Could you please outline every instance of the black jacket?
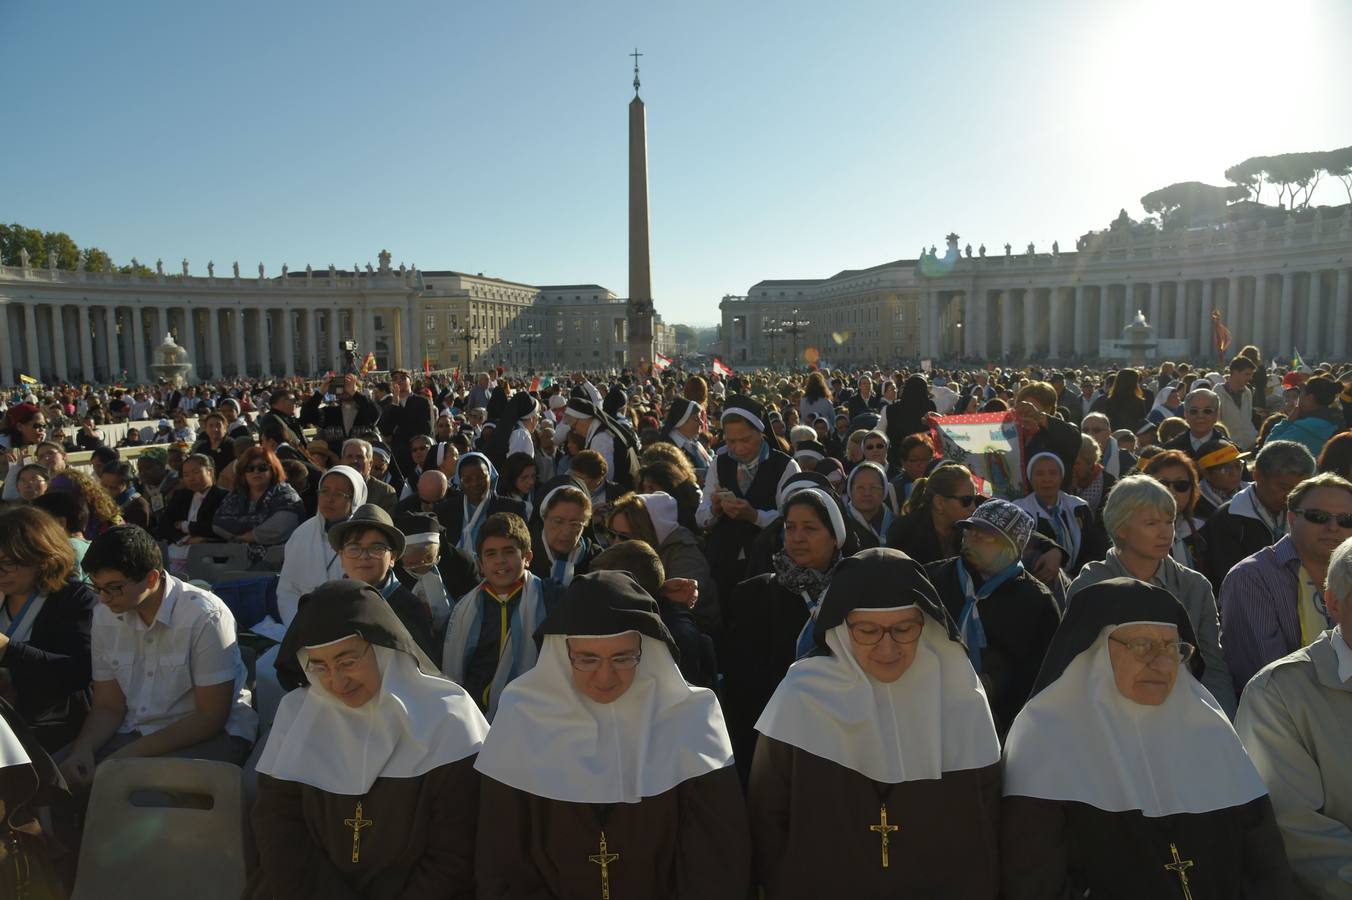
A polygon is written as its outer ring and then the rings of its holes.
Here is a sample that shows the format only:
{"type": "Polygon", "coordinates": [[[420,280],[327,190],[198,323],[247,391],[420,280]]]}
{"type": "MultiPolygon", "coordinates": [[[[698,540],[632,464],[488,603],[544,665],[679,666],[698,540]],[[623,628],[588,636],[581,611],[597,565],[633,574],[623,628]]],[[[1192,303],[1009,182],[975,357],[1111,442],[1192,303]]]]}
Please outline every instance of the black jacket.
{"type": "Polygon", "coordinates": [[[303,424],[314,426],[319,432],[317,436],[327,441],[332,449],[340,451],[341,447],[335,445],[348,438],[357,437],[369,440],[380,440],[379,423],[382,411],[369,397],[359,393],[354,396],[356,412],[351,430],[344,427],[341,402],[335,402],[322,406],[323,396],[321,392],[317,391],[303,404],[299,421],[303,424]]]}
{"type": "Polygon", "coordinates": [[[285,413],[275,408],[270,408],[258,417],[258,429],[261,434],[266,424],[271,421],[279,423],[285,430],[287,443],[303,449],[307,446],[307,441],[304,435],[302,424],[299,418],[285,413]]]}
{"type": "MultiPolygon", "coordinates": [[[[183,532],[177,527],[178,523],[186,520],[192,503],[193,492],[184,487],[171,493],[160,515],[155,534],[157,538],[172,543],[183,537],[183,532]]],[[[188,535],[206,538],[209,542],[218,540],[212,527],[212,521],[218,507],[228,492],[214,484],[207,492],[199,509],[196,521],[189,524],[188,535]]]]}
{"type": "Polygon", "coordinates": [[[89,709],[91,673],[91,619],[98,602],[97,595],[83,582],[71,582],[48,596],[33,622],[29,641],[10,643],[0,661],[0,668],[7,670],[17,696],[16,708],[43,746],[51,753],[75,739],[89,709]]]}
{"type": "Polygon", "coordinates": [[[434,435],[435,411],[427,397],[420,394],[411,394],[402,407],[392,402],[383,410],[378,421],[379,431],[392,450],[394,461],[402,473],[413,471],[408,443],[414,436],[422,434],[430,436],[434,435]]]}
{"type": "Polygon", "coordinates": [[[1211,582],[1215,594],[1219,598],[1221,585],[1229,571],[1242,560],[1275,543],[1277,538],[1263,522],[1250,516],[1231,513],[1231,502],[1227,502],[1209,517],[1199,532],[1201,547],[1194,550],[1201,555],[1201,569],[1211,582]]]}

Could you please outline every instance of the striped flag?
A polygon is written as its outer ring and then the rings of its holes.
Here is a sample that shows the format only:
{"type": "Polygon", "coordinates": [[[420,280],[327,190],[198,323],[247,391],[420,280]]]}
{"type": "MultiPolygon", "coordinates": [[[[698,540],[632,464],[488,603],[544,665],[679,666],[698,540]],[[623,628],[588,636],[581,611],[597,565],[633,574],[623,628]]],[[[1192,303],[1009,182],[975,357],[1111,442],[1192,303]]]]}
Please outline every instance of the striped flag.
{"type": "Polygon", "coordinates": [[[660,353],[656,353],[653,368],[657,371],[663,371],[671,365],[672,361],[670,358],[660,353]]]}
{"type": "Polygon", "coordinates": [[[733,375],[733,370],[724,364],[719,357],[715,357],[713,363],[713,372],[726,377],[733,375]]]}
{"type": "Polygon", "coordinates": [[[1305,366],[1305,362],[1299,353],[1298,348],[1293,348],[1293,357],[1291,365],[1292,371],[1295,371],[1304,366],[1305,366]]]}
{"type": "Polygon", "coordinates": [[[376,369],[377,363],[373,352],[368,352],[360,367],[360,374],[363,376],[376,369]]]}

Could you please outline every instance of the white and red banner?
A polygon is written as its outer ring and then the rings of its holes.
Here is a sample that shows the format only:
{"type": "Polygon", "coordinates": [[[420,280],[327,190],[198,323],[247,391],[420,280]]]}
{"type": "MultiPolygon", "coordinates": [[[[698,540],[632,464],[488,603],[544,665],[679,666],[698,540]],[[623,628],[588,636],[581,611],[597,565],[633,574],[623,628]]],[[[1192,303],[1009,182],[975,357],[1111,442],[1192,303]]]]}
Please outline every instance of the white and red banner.
{"type": "Polygon", "coordinates": [[[713,372],[722,376],[727,377],[734,375],[732,369],[725,365],[720,358],[715,357],[713,363],[713,372]]]}
{"type": "Polygon", "coordinates": [[[999,412],[942,416],[930,414],[929,421],[938,456],[942,459],[950,459],[965,465],[985,484],[982,493],[1013,501],[1026,495],[1022,456],[1022,445],[1016,419],[1012,411],[999,412]]]}
{"type": "Polygon", "coordinates": [[[661,353],[656,353],[653,368],[657,371],[664,371],[672,364],[672,360],[661,353]]]}

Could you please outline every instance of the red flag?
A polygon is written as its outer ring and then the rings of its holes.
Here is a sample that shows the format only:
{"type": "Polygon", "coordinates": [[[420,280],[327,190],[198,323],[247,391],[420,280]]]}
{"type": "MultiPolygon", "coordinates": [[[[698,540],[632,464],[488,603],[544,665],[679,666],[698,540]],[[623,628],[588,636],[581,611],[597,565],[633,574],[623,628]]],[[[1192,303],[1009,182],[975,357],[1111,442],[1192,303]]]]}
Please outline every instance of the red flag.
{"type": "Polygon", "coordinates": [[[531,385],[529,389],[530,392],[536,392],[539,390],[541,379],[539,376],[533,378],[531,385]]]}
{"type": "Polygon", "coordinates": [[[430,378],[431,369],[430,368],[430,358],[425,355],[423,362],[423,368],[425,377],[430,378]]]}
{"type": "Polygon", "coordinates": [[[377,368],[377,363],[375,358],[373,352],[368,352],[360,367],[360,374],[364,376],[377,368]]]}
{"type": "Polygon", "coordinates": [[[719,357],[715,357],[713,364],[713,371],[717,374],[727,377],[733,375],[733,370],[724,364],[719,357]]]}
{"type": "Polygon", "coordinates": [[[653,369],[660,372],[665,370],[671,365],[672,361],[670,358],[660,353],[656,353],[653,365],[653,369]]]}

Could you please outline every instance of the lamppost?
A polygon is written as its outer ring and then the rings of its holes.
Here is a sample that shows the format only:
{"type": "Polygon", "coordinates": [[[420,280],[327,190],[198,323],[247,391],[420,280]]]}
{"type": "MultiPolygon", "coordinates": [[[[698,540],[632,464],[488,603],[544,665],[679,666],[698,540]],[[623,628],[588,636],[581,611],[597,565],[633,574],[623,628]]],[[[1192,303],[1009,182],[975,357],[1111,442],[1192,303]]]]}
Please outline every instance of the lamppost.
{"type": "Polygon", "coordinates": [[[532,323],[525,332],[520,336],[520,340],[527,345],[528,361],[528,372],[533,370],[533,345],[541,339],[543,336],[534,330],[534,325],[532,323]]]}
{"type": "Polygon", "coordinates": [[[479,336],[476,330],[466,325],[460,332],[460,339],[465,342],[465,372],[467,376],[472,363],[471,350],[471,345],[473,341],[477,340],[479,336]]]}
{"type": "Polygon", "coordinates": [[[774,320],[768,320],[763,327],[763,333],[769,342],[769,361],[772,368],[775,361],[775,339],[784,332],[784,328],[774,320]]]}
{"type": "Polygon", "coordinates": [[[790,368],[796,367],[798,360],[798,339],[800,334],[804,333],[811,324],[809,320],[799,318],[799,310],[796,306],[792,311],[792,317],[786,322],[781,323],[782,330],[792,335],[793,339],[793,354],[790,364],[790,368]]]}

